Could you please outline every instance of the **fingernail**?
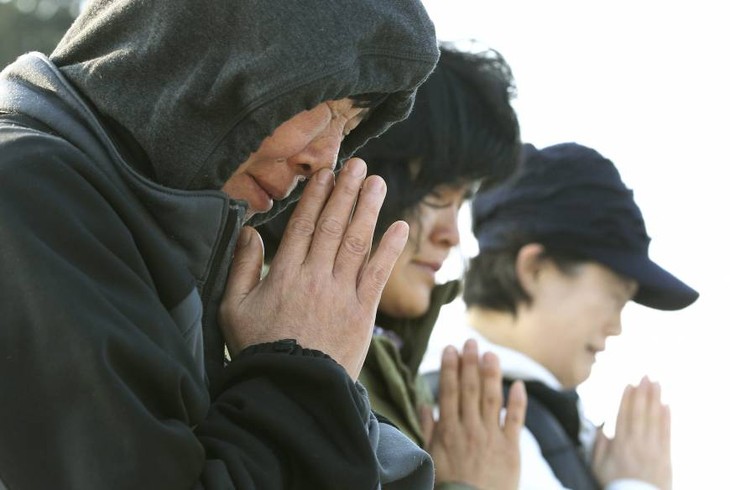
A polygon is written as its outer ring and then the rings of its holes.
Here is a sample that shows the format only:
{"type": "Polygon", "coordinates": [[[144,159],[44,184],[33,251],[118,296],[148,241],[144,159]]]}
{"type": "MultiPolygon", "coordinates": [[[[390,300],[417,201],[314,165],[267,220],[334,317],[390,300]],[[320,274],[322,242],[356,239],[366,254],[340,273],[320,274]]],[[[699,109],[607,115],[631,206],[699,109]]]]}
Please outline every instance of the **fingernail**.
{"type": "Polygon", "coordinates": [[[392,236],[399,238],[399,240],[396,244],[396,246],[404,247],[409,237],[409,225],[403,220],[394,222],[388,230],[389,233],[392,233],[392,236]]]}
{"type": "Polygon", "coordinates": [[[365,184],[365,188],[370,191],[376,191],[374,192],[381,191],[385,187],[385,183],[382,177],[374,176],[367,179],[365,184]]]}
{"type": "Polygon", "coordinates": [[[317,171],[316,178],[317,182],[321,184],[326,184],[329,182],[333,175],[332,171],[328,169],[323,169],[318,172],[317,171]]]}
{"type": "Polygon", "coordinates": [[[245,247],[250,243],[252,236],[253,233],[251,227],[247,226],[246,226],[241,230],[241,233],[239,237],[239,240],[240,246],[245,247]]]}
{"type": "Polygon", "coordinates": [[[352,159],[347,162],[346,167],[346,171],[352,175],[357,177],[364,176],[366,172],[366,165],[362,160],[358,159],[352,159]]]}
{"type": "Polygon", "coordinates": [[[518,380],[513,383],[518,386],[515,389],[515,395],[517,399],[521,401],[527,399],[527,395],[525,385],[523,381],[522,380],[518,380]]]}
{"type": "Polygon", "coordinates": [[[444,348],[443,354],[443,358],[446,359],[451,359],[456,357],[457,355],[457,351],[454,346],[449,345],[444,348]]]}
{"type": "Polygon", "coordinates": [[[485,352],[482,356],[482,360],[484,367],[490,367],[494,364],[496,363],[496,357],[493,353],[489,352],[485,352]]]}

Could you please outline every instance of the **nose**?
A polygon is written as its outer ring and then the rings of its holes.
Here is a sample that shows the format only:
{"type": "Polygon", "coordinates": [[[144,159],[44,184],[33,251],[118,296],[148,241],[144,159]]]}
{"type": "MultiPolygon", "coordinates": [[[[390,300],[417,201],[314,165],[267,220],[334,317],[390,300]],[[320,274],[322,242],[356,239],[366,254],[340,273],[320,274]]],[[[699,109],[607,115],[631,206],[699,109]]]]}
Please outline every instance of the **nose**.
{"type": "Polygon", "coordinates": [[[616,318],[607,325],[606,334],[609,336],[619,336],[622,332],[622,322],[619,314],[616,318]]]}
{"type": "Polygon", "coordinates": [[[306,178],[310,177],[320,170],[324,168],[334,169],[336,164],[342,139],[342,133],[335,128],[332,128],[322,133],[311,141],[300,151],[288,159],[289,164],[292,166],[295,173],[306,178]]]}
{"type": "Polygon", "coordinates": [[[432,235],[432,240],[436,243],[449,248],[457,246],[460,242],[460,236],[458,226],[458,214],[460,207],[457,202],[440,210],[437,222],[432,235]]]}

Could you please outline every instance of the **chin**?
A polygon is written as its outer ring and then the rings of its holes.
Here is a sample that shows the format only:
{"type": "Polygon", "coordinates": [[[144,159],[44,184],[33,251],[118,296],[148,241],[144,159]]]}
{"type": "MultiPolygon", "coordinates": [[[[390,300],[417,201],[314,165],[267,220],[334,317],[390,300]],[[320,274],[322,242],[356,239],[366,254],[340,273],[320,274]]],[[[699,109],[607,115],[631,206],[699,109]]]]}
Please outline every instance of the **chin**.
{"type": "Polygon", "coordinates": [[[404,318],[416,318],[421,316],[425,314],[428,310],[430,305],[428,301],[415,302],[407,305],[403,308],[403,312],[400,316],[404,318]]]}
{"type": "Polygon", "coordinates": [[[429,307],[429,301],[412,301],[404,302],[402,301],[396,304],[391,304],[381,303],[379,310],[389,316],[395,318],[410,319],[420,317],[428,311],[429,307]]]}

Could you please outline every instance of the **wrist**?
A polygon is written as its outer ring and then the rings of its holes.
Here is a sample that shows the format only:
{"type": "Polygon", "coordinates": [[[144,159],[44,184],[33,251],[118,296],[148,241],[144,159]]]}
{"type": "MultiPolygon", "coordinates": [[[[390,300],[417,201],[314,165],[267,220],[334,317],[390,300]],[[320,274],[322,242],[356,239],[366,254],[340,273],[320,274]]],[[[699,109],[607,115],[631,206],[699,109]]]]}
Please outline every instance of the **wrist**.
{"type": "Polygon", "coordinates": [[[260,343],[248,346],[242,349],[233,357],[231,362],[235,362],[236,359],[259,354],[286,354],[296,356],[320,358],[333,360],[330,356],[325,353],[318,350],[305,348],[300,345],[296,339],[282,339],[276,341],[260,343]]]}

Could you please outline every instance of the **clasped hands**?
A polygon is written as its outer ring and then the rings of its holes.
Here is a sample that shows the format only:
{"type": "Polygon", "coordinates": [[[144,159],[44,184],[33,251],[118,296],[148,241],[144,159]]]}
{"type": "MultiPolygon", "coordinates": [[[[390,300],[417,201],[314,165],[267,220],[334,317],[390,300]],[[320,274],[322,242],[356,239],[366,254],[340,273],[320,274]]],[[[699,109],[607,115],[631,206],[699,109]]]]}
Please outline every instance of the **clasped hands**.
{"type": "Polygon", "coordinates": [[[263,261],[263,245],[259,234],[252,227],[244,227],[239,238],[219,314],[219,320],[231,357],[249,345],[285,339],[296,339],[301,346],[326,353],[341,365],[354,381],[360,373],[370,341],[378,303],[391,271],[408,238],[408,226],[403,220],[392,224],[382,238],[376,251],[370,256],[375,225],[386,193],[386,184],[380,176],[366,176],[366,165],[360,158],[349,159],[336,179],[331,170],[320,170],[308,182],[286,228],[280,245],[266,276],[261,280],[263,261]]]}

